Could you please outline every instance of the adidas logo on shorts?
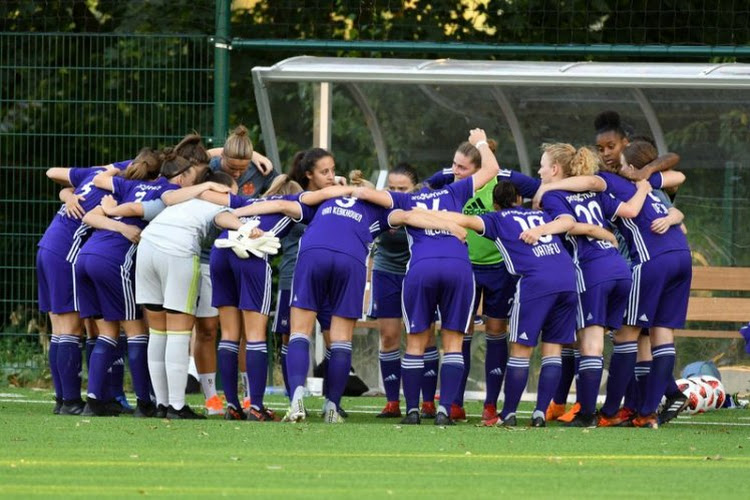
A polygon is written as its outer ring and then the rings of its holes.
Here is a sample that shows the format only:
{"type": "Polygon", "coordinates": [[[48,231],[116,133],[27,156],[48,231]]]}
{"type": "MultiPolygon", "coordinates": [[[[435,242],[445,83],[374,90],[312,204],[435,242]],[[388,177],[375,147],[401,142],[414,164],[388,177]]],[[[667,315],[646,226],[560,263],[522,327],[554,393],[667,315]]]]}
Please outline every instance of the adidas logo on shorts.
{"type": "Polygon", "coordinates": [[[592,313],[589,313],[587,317],[587,321],[593,320],[593,316],[592,313]]]}
{"type": "Polygon", "coordinates": [[[648,317],[644,314],[643,314],[638,318],[640,322],[641,321],[647,322],[649,321],[648,317]]]}
{"type": "Polygon", "coordinates": [[[529,340],[526,332],[524,332],[519,335],[519,339],[525,340],[529,340]]]}

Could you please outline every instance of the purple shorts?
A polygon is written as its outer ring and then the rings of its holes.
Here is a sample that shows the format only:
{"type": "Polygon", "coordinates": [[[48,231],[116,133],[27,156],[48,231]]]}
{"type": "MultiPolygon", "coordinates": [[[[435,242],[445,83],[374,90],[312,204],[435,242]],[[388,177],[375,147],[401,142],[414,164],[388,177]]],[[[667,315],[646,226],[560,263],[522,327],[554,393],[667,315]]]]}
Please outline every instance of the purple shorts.
{"type": "Polygon", "coordinates": [[[141,307],[136,304],[135,297],[135,256],[137,247],[133,244],[121,263],[101,256],[90,254],[79,254],[76,261],[76,298],[82,318],[95,317],[100,317],[107,321],[126,321],[142,319],[141,307]]]}
{"type": "Polygon", "coordinates": [[[473,265],[472,267],[476,284],[475,299],[473,310],[475,315],[478,310],[480,298],[482,302],[482,314],[490,318],[501,319],[508,318],[515,291],[515,285],[517,278],[509,274],[503,263],[489,266],[473,265]]]}
{"type": "Polygon", "coordinates": [[[269,316],[272,300],[272,274],[271,267],[266,260],[253,257],[246,259],[239,259],[231,249],[221,249],[213,248],[210,255],[210,270],[212,286],[212,306],[217,308],[228,306],[235,307],[245,311],[253,311],[269,316]]]}
{"type": "Polygon", "coordinates": [[[558,292],[524,301],[522,293],[518,290],[511,311],[509,331],[509,341],[531,347],[538,345],[540,335],[543,342],[558,344],[567,344],[575,342],[576,320],[578,305],[577,292],[558,292]]]}
{"type": "Polygon", "coordinates": [[[74,267],[64,257],[43,248],[39,248],[37,253],[36,262],[39,310],[59,314],[73,312],[77,310],[75,303],[75,286],[74,267]]]}
{"type": "Polygon", "coordinates": [[[331,315],[343,318],[358,319],[362,316],[367,271],[364,264],[358,260],[346,254],[318,248],[312,248],[299,254],[293,277],[292,298],[290,305],[294,307],[321,312],[330,304],[331,315]]]}
{"type": "Polygon", "coordinates": [[[401,297],[404,275],[377,270],[373,270],[372,274],[370,302],[367,315],[372,318],[402,318],[402,306],[401,297]]]}
{"type": "Polygon", "coordinates": [[[441,320],[441,328],[466,333],[473,318],[473,310],[475,285],[470,263],[457,259],[424,259],[410,266],[404,279],[402,292],[404,321],[408,333],[420,333],[426,330],[435,319],[435,310],[439,308],[441,320]]]}
{"type": "Polygon", "coordinates": [[[580,306],[577,323],[579,329],[594,325],[604,326],[614,330],[621,328],[631,286],[631,279],[609,280],[589,287],[579,295],[580,306]]]}
{"type": "MultiPolygon", "coordinates": [[[[272,331],[280,335],[290,335],[290,307],[291,289],[280,289],[278,292],[275,316],[272,331]]],[[[330,330],[331,320],[331,313],[329,304],[325,304],[322,310],[318,311],[317,316],[317,320],[322,331],[330,330]]]]}
{"type": "Polygon", "coordinates": [[[632,272],[633,280],[624,324],[646,328],[652,327],[683,328],[685,324],[692,276],[692,259],[689,251],[674,251],[661,254],[648,261],[634,266],[632,272]]]}

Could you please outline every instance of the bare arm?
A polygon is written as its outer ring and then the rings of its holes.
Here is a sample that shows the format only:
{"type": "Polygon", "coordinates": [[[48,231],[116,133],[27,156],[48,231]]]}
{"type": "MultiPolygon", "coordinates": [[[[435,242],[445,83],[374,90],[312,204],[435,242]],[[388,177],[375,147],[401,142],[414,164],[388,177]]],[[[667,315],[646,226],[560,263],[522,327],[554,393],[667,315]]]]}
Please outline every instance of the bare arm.
{"type": "MultiPolygon", "coordinates": [[[[448,211],[439,211],[425,210],[420,208],[416,208],[406,212],[421,213],[426,213],[445,222],[449,222],[455,223],[465,228],[474,230],[479,233],[484,233],[484,223],[480,217],[465,215],[461,213],[448,211]]],[[[392,221],[393,214],[398,212],[393,212],[388,220],[392,221]]]]}
{"type": "Polygon", "coordinates": [[[652,231],[658,234],[664,234],[672,225],[681,225],[684,219],[684,215],[678,208],[670,207],[666,216],[652,221],[651,228],[652,231]]]}
{"type": "Polygon", "coordinates": [[[637,188],[636,193],[626,202],[620,204],[615,215],[625,218],[633,218],[639,215],[646,198],[652,189],[648,181],[644,180],[636,182],[637,188]]]}
{"type": "Polygon", "coordinates": [[[65,187],[59,193],[59,198],[65,205],[65,211],[67,216],[76,219],[80,219],[84,216],[85,212],[83,208],[80,204],[80,200],[86,199],[81,195],[76,195],[72,187],[65,187]]]}
{"type": "Polygon", "coordinates": [[[393,201],[390,195],[387,191],[382,191],[361,187],[359,188],[355,188],[352,192],[353,197],[387,208],[391,208],[393,205],[393,201]]]}
{"type": "Polygon", "coordinates": [[[205,182],[196,185],[168,191],[161,196],[162,201],[168,206],[183,202],[200,196],[201,199],[225,206],[229,204],[229,198],[227,194],[231,189],[227,186],[213,182],[205,182]],[[204,194],[211,198],[203,197],[204,194]]]}
{"type": "Polygon", "coordinates": [[[662,184],[662,188],[667,189],[674,188],[678,187],[684,183],[687,177],[681,172],[673,170],[669,170],[661,173],[663,181],[662,184]]]}
{"type": "Polygon", "coordinates": [[[298,203],[284,200],[270,200],[266,201],[258,202],[239,208],[233,211],[234,215],[238,217],[247,217],[255,215],[272,214],[281,213],[298,220],[302,217],[301,209],[298,203]]]}
{"type": "Polygon", "coordinates": [[[237,216],[231,212],[225,211],[221,212],[214,217],[214,223],[218,226],[226,229],[235,230],[239,229],[243,224],[237,216]]]}
{"type": "Polygon", "coordinates": [[[437,216],[438,211],[420,210],[396,210],[389,215],[389,223],[393,225],[407,225],[423,229],[444,230],[450,231],[453,235],[461,241],[465,241],[467,233],[465,228],[457,223],[448,219],[437,216]]]}
{"type": "Polygon", "coordinates": [[[630,165],[622,168],[619,173],[624,177],[630,180],[635,181],[647,179],[654,173],[661,172],[674,168],[680,162],[680,157],[678,154],[669,152],[658,157],[640,169],[636,169],[630,165]]]}
{"type": "Polygon", "coordinates": [[[546,235],[565,233],[572,229],[576,223],[574,218],[565,216],[567,217],[560,217],[551,222],[523,231],[518,238],[526,243],[532,245],[538,242],[539,238],[546,235]]]}
{"type": "Polygon", "coordinates": [[[268,158],[256,151],[253,151],[252,158],[252,162],[257,165],[259,171],[266,177],[273,169],[273,164],[268,158]]]}
{"type": "Polygon", "coordinates": [[[485,131],[479,128],[475,128],[470,131],[469,142],[477,148],[481,156],[481,167],[479,171],[472,175],[473,181],[473,187],[475,192],[477,191],[497,176],[499,172],[499,166],[496,158],[494,154],[487,143],[487,139],[485,131]]]}
{"type": "Polygon", "coordinates": [[[66,186],[71,186],[70,182],[69,177],[70,168],[58,167],[51,167],[46,172],[46,176],[51,180],[59,184],[66,186]]]}
{"type": "Polygon", "coordinates": [[[351,196],[355,188],[352,186],[331,186],[315,191],[309,191],[304,193],[300,198],[300,202],[310,206],[317,205],[329,199],[338,197],[351,196]]]}
{"type": "Polygon", "coordinates": [[[617,239],[613,233],[598,225],[576,222],[572,229],[568,230],[568,234],[576,236],[584,236],[596,239],[611,242],[616,248],[618,245],[617,239]]]}
{"type": "Polygon", "coordinates": [[[100,173],[96,175],[93,179],[93,184],[98,188],[113,192],[114,188],[113,177],[119,173],[119,170],[115,168],[111,168],[100,173]]]}
{"type": "Polygon", "coordinates": [[[138,202],[131,202],[118,205],[115,199],[111,195],[103,196],[100,206],[101,210],[109,217],[143,217],[144,211],[142,203],[138,202]]]}
{"type": "Polygon", "coordinates": [[[141,231],[138,227],[126,224],[116,220],[111,219],[105,215],[102,207],[98,207],[84,215],[83,222],[86,224],[97,229],[109,230],[114,232],[118,232],[133,243],[138,243],[141,231]]]}
{"type": "Polygon", "coordinates": [[[575,192],[585,192],[589,191],[598,192],[603,192],[606,188],[606,183],[600,176],[576,176],[570,177],[557,181],[541,185],[533,199],[533,206],[538,208],[540,206],[542,197],[547,191],[560,190],[575,192]]]}

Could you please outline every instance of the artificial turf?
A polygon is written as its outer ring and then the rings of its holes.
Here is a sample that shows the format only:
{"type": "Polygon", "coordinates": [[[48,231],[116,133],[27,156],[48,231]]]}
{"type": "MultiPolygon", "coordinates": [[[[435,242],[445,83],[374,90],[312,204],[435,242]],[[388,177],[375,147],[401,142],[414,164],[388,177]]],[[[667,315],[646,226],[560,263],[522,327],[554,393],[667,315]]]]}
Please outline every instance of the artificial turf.
{"type": "MultiPolygon", "coordinates": [[[[748,498],[747,473],[750,467],[750,410],[724,410],[680,419],[659,429],[575,429],[552,425],[543,429],[525,428],[531,407],[523,406],[518,429],[478,428],[480,403],[467,403],[471,421],[442,429],[425,420],[421,426],[400,426],[396,420],[375,419],[383,398],[345,398],[343,405],[351,414],[344,425],[326,425],[316,416],[322,400],[309,398],[310,419],[303,424],[228,422],[216,416],[206,421],[141,420],[125,416],[106,418],[54,416],[49,392],[0,388],[0,497],[56,496],[73,497],[174,496],[347,497],[368,498],[397,497],[514,498],[694,498],[699,497],[748,498]]],[[[284,399],[272,396],[268,406],[281,409],[284,399]]],[[[200,407],[198,398],[190,402],[200,407]]]]}

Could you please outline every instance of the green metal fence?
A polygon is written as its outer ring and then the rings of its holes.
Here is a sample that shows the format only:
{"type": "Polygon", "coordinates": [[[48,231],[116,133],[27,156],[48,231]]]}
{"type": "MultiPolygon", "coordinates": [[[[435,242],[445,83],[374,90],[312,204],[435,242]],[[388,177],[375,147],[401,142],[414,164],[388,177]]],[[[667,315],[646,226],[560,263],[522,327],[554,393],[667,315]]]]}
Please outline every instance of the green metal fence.
{"type": "Polygon", "coordinates": [[[206,36],[185,36],[0,33],[0,71],[2,75],[0,110],[0,189],[3,208],[0,217],[0,306],[4,333],[27,335],[46,328],[46,318],[36,310],[35,253],[38,240],[58,208],[58,188],[45,177],[45,169],[54,166],[92,166],[132,158],[142,146],[164,146],[173,144],[193,129],[211,135],[213,123],[213,46],[206,36]]]}

